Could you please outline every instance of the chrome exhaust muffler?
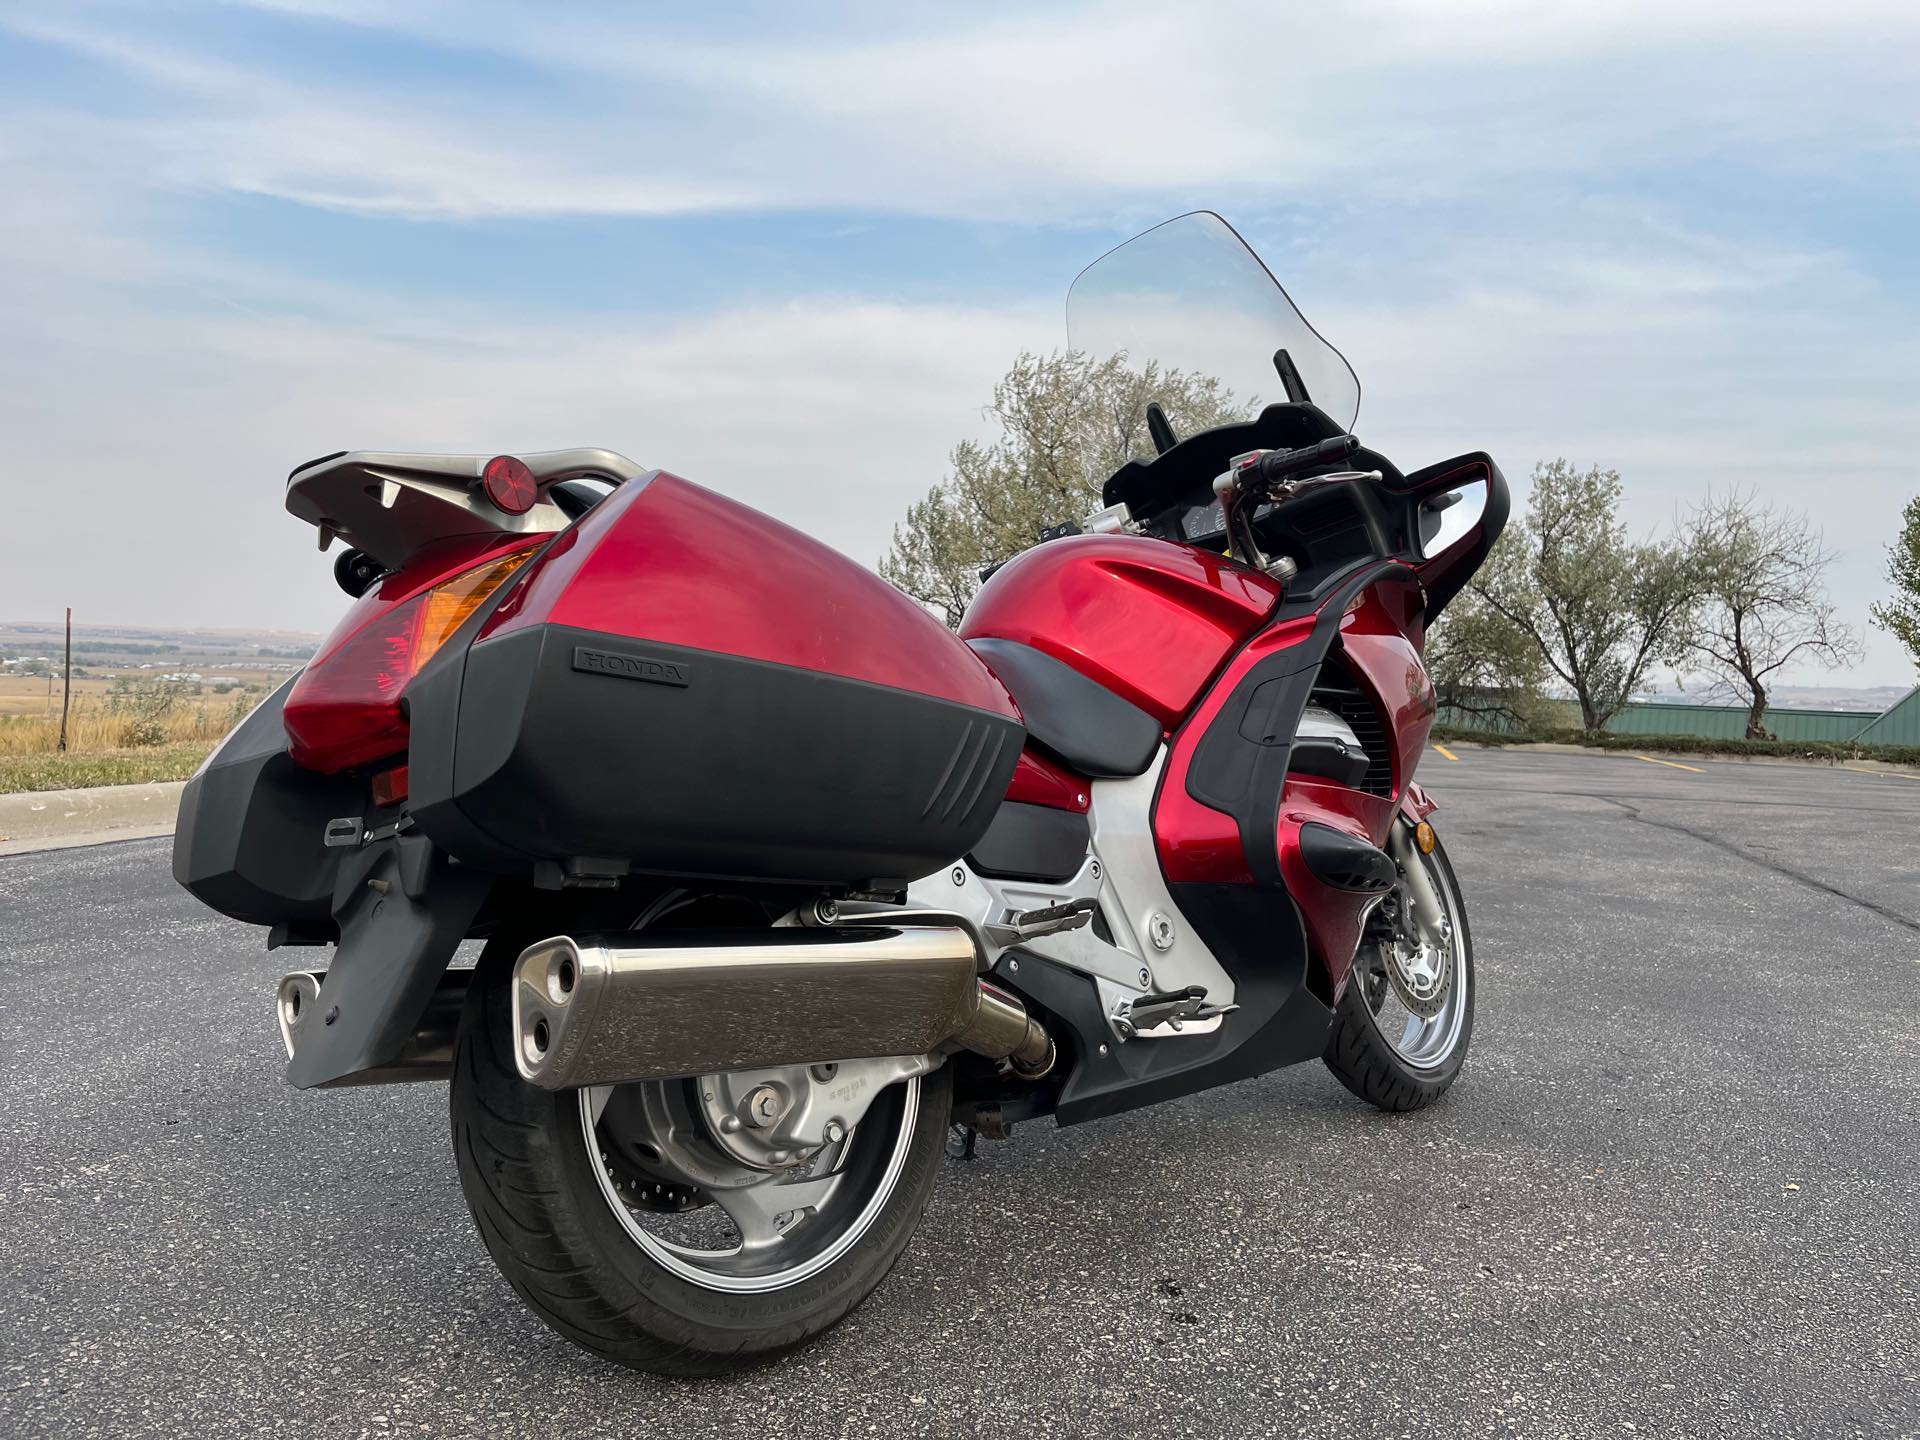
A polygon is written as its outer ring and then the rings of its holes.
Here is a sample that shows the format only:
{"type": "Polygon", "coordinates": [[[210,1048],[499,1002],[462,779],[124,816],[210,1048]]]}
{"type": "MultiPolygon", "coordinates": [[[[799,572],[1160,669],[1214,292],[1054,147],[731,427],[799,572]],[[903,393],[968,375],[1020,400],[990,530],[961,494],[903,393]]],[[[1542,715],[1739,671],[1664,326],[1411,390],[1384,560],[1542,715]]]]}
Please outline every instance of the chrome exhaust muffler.
{"type": "Polygon", "coordinates": [[[1053,1041],[1017,999],[978,980],[975,940],[959,927],[898,925],[550,938],[526,949],[515,964],[511,1009],[515,1059],[522,1078],[552,1091],[760,1067],[917,1054],[958,1047],[1008,1062],[1020,1073],[1036,1077],[1052,1067],[1053,1041]]]}

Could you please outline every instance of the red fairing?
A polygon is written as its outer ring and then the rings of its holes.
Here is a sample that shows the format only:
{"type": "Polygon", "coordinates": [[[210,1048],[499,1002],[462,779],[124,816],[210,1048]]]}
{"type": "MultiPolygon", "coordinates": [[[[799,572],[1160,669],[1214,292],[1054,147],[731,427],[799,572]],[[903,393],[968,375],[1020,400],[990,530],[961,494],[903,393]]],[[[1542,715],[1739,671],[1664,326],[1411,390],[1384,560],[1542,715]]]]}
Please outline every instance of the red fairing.
{"type": "Polygon", "coordinates": [[[1282,588],[1269,577],[1193,547],[1143,536],[1077,536],[1040,545],[1008,561],[983,587],[963,618],[959,633],[965,638],[998,638],[1027,644],[1071,665],[1155,717],[1168,730],[1175,728],[1233,648],[1249,636],[1277,605],[1282,588]]]}
{"type": "Polygon", "coordinates": [[[1299,828],[1311,820],[1378,846],[1385,844],[1395,807],[1392,801],[1311,776],[1290,776],[1282,793],[1277,833],[1280,868],[1288,891],[1296,903],[1306,930],[1310,952],[1324,964],[1336,998],[1347,978],[1369,904],[1374,897],[1328,886],[1311,873],[1299,850],[1299,828]]]}
{"type": "MultiPolygon", "coordinates": [[[[1283,881],[1303,920],[1311,953],[1323,964],[1336,995],[1346,982],[1371,897],[1324,884],[1306,866],[1298,844],[1303,824],[1323,824],[1376,846],[1385,846],[1396,809],[1406,805],[1424,814],[1432,805],[1412,779],[1434,718],[1434,692],[1417,647],[1423,638],[1422,596],[1412,573],[1405,572],[1382,579],[1356,597],[1339,619],[1338,649],[1362,686],[1370,690],[1395,741],[1392,797],[1378,796],[1313,776],[1289,775],[1279,801],[1273,840],[1283,881]]],[[[1272,654],[1308,642],[1319,617],[1307,615],[1258,636],[1232,659],[1174,739],[1154,818],[1157,847],[1166,878],[1173,883],[1253,884],[1234,818],[1197,802],[1186,791],[1186,776],[1198,743],[1244,674],[1272,654]]]]}
{"type": "Polygon", "coordinates": [[[1088,811],[1090,803],[1090,782],[1067,770],[1048,758],[1029,748],[1022,751],[1005,797],[1008,800],[1079,812],[1088,811]]]}
{"type": "Polygon", "coordinates": [[[1019,713],[997,680],[945,626],[890,585],[829,547],[757,511],[671,474],[659,471],[648,480],[619,487],[549,549],[526,582],[492,617],[481,639],[544,622],[745,657],[925,694],[1015,719],[1019,713]]]}
{"type": "Polygon", "coordinates": [[[1243,674],[1273,653],[1306,642],[1312,635],[1315,619],[1309,616],[1280,625],[1257,637],[1232,659],[1185,725],[1174,736],[1154,815],[1154,831],[1163,874],[1170,883],[1253,884],[1238,829],[1232,817],[1198,802],[1188,792],[1186,782],[1195,749],[1243,674]]]}
{"type": "MultiPolygon", "coordinates": [[[[1385,579],[1364,591],[1340,621],[1340,644],[1351,666],[1374,692],[1387,725],[1396,742],[1393,773],[1396,794],[1410,782],[1426,746],[1437,710],[1437,696],[1418,647],[1424,639],[1421,593],[1412,574],[1385,579]]],[[[1384,826],[1373,843],[1383,842],[1384,826]]]]}

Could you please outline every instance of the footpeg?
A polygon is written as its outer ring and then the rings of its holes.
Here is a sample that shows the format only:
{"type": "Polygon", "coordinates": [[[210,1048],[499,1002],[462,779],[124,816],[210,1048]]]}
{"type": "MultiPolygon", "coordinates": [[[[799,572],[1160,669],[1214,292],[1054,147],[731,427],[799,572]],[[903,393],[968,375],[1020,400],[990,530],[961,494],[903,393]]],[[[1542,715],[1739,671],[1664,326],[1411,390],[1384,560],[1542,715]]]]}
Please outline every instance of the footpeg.
{"type": "Polygon", "coordinates": [[[1209,1005],[1204,987],[1190,986],[1178,991],[1152,992],[1130,1001],[1122,1000],[1115,1008],[1113,1023],[1123,1038],[1181,1032],[1187,1024],[1212,1020],[1238,1009],[1237,1005],[1209,1005]]]}
{"type": "Polygon", "coordinates": [[[1023,911],[1009,912],[1003,920],[983,927],[988,938],[1000,947],[1007,947],[1029,940],[1085,926],[1090,922],[1099,904],[1095,898],[1088,897],[1052,906],[1023,911]]]}

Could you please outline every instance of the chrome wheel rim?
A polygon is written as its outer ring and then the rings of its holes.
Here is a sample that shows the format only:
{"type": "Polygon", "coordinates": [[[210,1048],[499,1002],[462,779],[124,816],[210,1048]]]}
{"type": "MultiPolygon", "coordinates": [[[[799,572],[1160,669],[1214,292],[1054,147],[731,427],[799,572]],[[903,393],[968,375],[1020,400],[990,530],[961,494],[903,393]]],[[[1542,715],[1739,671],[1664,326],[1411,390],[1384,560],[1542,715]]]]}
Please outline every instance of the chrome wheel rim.
{"type": "Polygon", "coordinates": [[[839,1261],[868,1231],[896,1191],[914,1138],[920,1103],[920,1077],[916,1075],[889,1086],[860,1123],[801,1163],[770,1173],[741,1165],[715,1142],[698,1119],[701,1089],[722,1077],[584,1089],[578,1092],[583,1141],[600,1193],[629,1238],[663,1269],[695,1285],[726,1292],[764,1292],[799,1284],[839,1261]]]}
{"type": "Polygon", "coordinates": [[[1470,1003],[1470,965],[1458,891],[1444,867],[1409,845],[1410,862],[1421,866],[1442,908],[1441,923],[1430,927],[1413,922],[1418,942],[1375,943],[1362,949],[1356,981],[1375,1029],[1397,1057],[1416,1070],[1434,1070],[1443,1067],[1458,1050],[1470,1003]]]}

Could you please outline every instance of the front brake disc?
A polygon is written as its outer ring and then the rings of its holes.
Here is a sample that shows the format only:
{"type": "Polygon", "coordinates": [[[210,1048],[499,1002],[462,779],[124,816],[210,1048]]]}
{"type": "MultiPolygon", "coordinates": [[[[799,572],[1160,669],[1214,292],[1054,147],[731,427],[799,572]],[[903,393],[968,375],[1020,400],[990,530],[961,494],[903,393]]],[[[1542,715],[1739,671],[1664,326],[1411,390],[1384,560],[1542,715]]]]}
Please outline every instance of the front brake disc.
{"type": "MultiPolygon", "coordinates": [[[[1397,939],[1382,948],[1388,980],[1403,1006],[1422,1019],[1429,1019],[1438,1014],[1446,1002],[1453,975],[1450,953],[1442,952],[1435,962],[1435,973],[1430,977],[1412,974],[1407,940],[1397,939]]],[[[1434,952],[1428,946],[1413,948],[1414,955],[1423,959],[1434,952]]]]}

